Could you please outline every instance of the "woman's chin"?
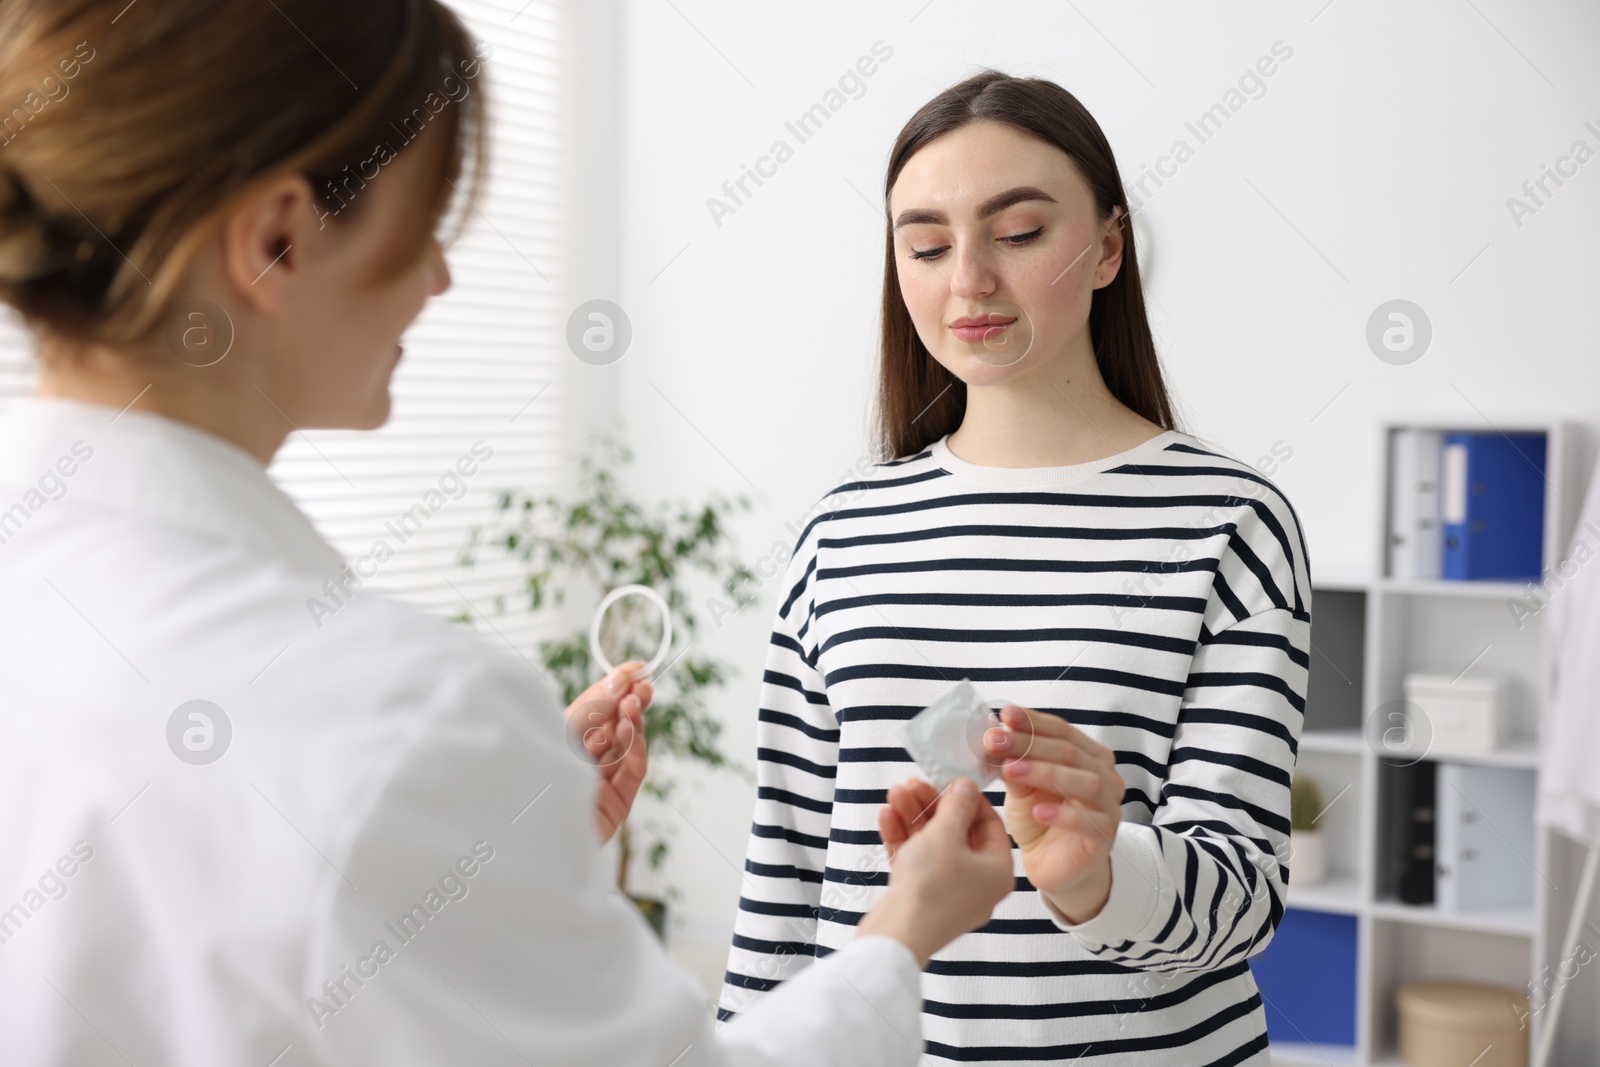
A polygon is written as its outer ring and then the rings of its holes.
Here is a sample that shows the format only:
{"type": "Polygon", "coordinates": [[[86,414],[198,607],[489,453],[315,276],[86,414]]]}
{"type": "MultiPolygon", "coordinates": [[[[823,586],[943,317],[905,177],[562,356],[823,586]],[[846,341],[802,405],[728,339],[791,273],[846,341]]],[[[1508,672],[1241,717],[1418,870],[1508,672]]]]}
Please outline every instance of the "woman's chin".
{"type": "Polygon", "coordinates": [[[949,354],[939,361],[947,370],[969,387],[986,387],[1004,383],[1024,372],[1026,365],[1026,358],[1012,360],[1008,354],[987,350],[976,353],[965,351],[949,354]]]}
{"type": "Polygon", "coordinates": [[[386,390],[379,403],[374,405],[374,409],[368,422],[357,428],[367,430],[375,430],[380,428],[388,422],[392,411],[392,401],[386,390]]]}
{"type": "Polygon", "coordinates": [[[392,398],[386,386],[361,409],[350,413],[342,428],[366,431],[381,428],[389,420],[392,410],[392,398]]]}

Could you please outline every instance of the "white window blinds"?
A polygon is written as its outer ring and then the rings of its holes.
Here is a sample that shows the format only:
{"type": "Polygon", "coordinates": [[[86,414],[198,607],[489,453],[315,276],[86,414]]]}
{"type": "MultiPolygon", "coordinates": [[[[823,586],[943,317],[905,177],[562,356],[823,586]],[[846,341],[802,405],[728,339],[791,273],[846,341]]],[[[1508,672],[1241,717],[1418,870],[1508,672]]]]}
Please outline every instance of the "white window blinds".
{"type": "MultiPolygon", "coordinates": [[[[432,302],[405,338],[406,354],[393,382],[394,410],[388,425],[373,433],[310,430],[292,434],[273,465],[272,474],[347,559],[358,561],[383,541],[395,555],[378,565],[364,588],[386,590],[448,616],[470,607],[527,655],[534,632],[526,613],[494,614],[494,597],[517,589],[516,572],[489,553],[472,569],[456,566],[469,529],[490,519],[497,490],[509,487],[554,489],[561,455],[564,237],[561,216],[564,165],[562,4],[546,0],[449,0],[481,42],[493,48],[483,75],[491,98],[492,164],[484,193],[469,209],[465,233],[446,254],[455,280],[451,291],[432,302]]],[[[34,369],[29,340],[7,315],[0,325],[0,404],[33,391],[34,369]]]]}

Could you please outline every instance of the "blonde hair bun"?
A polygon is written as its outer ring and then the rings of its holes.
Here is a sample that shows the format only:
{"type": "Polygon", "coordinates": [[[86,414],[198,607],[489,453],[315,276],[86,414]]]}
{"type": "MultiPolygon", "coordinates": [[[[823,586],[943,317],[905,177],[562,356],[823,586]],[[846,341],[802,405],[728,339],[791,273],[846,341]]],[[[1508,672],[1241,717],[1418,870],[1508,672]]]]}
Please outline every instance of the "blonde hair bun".
{"type": "Polygon", "coordinates": [[[0,167],[0,282],[9,285],[24,283],[44,273],[48,269],[49,245],[46,220],[39,213],[34,199],[17,175],[8,168],[0,167]]]}
{"type": "Polygon", "coordinates": [[[260,183],[294,174],[310,183],[318,216],[352,220],[369,208],[365,189],[379,166],[426,133],[429,139],[427,185],[397,218],[393,251],[379,276],[390,280],[425,254],[468,166],[467,203],[482,179],[487,152],[483,49],[444,0],[168,0],[134,5],[124,0],[0,0],[0,109],[0,134],[0,303],[15,309],[25,324],[64,348],[136,346],[156,335],[187,282],[188,271],[222,219],[260,183]],[[315,42],[297,28],[316,25],[315,42]]]}

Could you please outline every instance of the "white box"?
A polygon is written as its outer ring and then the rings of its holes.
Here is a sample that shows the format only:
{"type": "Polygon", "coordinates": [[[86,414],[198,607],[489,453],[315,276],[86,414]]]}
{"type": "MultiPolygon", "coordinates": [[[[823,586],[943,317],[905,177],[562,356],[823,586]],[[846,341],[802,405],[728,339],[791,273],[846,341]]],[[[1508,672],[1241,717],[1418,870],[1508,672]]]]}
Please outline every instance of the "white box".
{"type": "Polygon", "coordinates": [[[1503,680],[1495,676],[1464,676],[1453,681],[1450,676],[1410,673],[1404,679],[1405,700],[1420,710],[1426,722],[1412,725],[1412,736],[1428,743],[1431,753],[1489,754],[1504,746],[1509,734],[1509,714],[1505,705],[1503,680]]]}

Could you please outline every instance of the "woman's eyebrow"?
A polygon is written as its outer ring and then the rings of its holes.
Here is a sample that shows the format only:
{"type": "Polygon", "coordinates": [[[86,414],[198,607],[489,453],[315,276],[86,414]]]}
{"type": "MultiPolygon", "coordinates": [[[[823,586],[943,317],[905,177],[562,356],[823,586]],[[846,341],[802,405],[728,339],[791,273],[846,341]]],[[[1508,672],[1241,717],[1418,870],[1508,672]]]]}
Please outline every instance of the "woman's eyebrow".
{"type": "MultiPolygon", "coordinates": [[[[982,220],[1018,203],[1033,200],[1055,203],[1055,198],[1034,186],[1020,186],[998,194],[986,201],[978,208],[977,217],[982,220]]],[[[896,217],[894,229],[913,224],[948,224],[948,219],[944,213],[936,210],[917,208],[908,208],[896,217]]]]}

